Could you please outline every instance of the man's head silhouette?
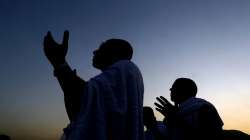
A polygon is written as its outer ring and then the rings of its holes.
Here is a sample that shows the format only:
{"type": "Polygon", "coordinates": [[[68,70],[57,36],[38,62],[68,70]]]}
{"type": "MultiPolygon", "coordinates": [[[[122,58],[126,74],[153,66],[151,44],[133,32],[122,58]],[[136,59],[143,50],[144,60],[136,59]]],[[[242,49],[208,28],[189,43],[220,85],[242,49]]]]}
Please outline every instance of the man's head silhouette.
{"type": "Polygon", "coordinates": [[[101,44],[99,48],[93,52],[93,66],[98,69],[102,70],[116,62],[120,60],[131,60],[133,54],[133,50],[131,45],[130,44],[130,43],[125,40],[119,39],[109,39],[101,44]]]}
{"type": "Polygon", "coordinates": [[[171,93],[170,92],[171,98],[171,100],[176,103],[179,104],[192,97],[195,97],[197,93],[197,87],[194,81],[188,78],[178,78],[178,80],[177,78],[170,89],[171,93]]]}

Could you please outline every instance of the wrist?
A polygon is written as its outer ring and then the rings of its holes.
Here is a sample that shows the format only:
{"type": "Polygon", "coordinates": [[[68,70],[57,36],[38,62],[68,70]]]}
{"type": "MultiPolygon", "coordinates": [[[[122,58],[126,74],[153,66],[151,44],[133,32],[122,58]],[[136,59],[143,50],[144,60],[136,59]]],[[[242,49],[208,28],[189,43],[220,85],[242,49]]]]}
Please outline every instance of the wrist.
{"type": "Polygon", "coordinates": [[[68,67],[69,66],[67,62],[63,62],[65,63],[62,63],[54,65],[54,68],[55,70],[60,69],[66,67],[68,67]]]}
{"type": "Polygon", "coordinates": [[[53,63],[55,64],[52,63],[53,66],[55,70],[56,69],[63,67],[68,66],[68,63],[66,61],[61,61],[63,62],[53,63]]]}
{"type": "Polygon", "coordinates": [[[59,64],[54,67],[54,76],[56,77],[64,75],[64,76],[69,74],[70,73],[74,72],[75,74],[76,72],[76,71],[71,69],[67,62],[59,64]]]}

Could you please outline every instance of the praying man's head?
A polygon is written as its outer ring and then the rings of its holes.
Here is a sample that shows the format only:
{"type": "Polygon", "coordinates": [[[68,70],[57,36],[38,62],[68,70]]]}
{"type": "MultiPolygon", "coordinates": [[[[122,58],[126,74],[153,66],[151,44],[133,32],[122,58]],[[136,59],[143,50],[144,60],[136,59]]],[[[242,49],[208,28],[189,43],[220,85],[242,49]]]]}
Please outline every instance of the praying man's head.
{"type": "Polygon", "coordinates": [[[174,102],[178,104],[182,103],[183,102],[192,97],[195,97],[197,93],[197,87],[194,81],[188,78],[178,78],[178,80],[177,78],[170,89],[171,93],[170,92],[171,100],[174,102]]]}
{"type": "Polygon", "coordinates": [[[99,48],[93,52],[93,66],[98,69],[102,70],[106,68],[111,65],[120,60],[131,60],[132,58],[133,53],[133,49],[129,42],[125,41],[127,40],[117,39],[109,39],[101,44],[99,48]]]}

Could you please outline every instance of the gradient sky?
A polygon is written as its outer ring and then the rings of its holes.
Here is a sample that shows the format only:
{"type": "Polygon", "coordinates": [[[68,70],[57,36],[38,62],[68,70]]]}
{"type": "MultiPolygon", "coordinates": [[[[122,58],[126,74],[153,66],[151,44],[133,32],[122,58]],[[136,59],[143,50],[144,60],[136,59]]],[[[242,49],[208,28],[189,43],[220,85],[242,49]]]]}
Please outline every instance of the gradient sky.
{"type": "MultiPolygon", "coordinates": [[[[224,129],[239,129],[250,134],[250,14],[250,1],[246,0],[126,0],[122,1],[114,0],[80,0],[76,1],[62,0],[0,0],[0,65],[0,132],[9,135],[15,140],[50,140],[58,138],[68,121],[64,107],[62,92],[53,74],[53,69],[44,56],[42,48],[43,37],[47,31],[51,30],[57,41],[61,41],[64,29],[68,29],[70,33],[69,50],[67,58],[70,65],[78,70],[78,74],[86,80],[100,73],[91,66],[92,52],[103,41],[110,38],[122,38],[128,40],[134,47],[134,55],[133,60],[140,68],[144,77],[145,87],[144,105],[152,106],[156,96],[163,95],[169,99],[169,89],[174,80],[179,77],[189,77],[196,81],[198,88],[198,97],[205,98],[216,106],[224,122],[224,129]]],[[[158,120],[163,118],[157,113],[158,120]]]]}

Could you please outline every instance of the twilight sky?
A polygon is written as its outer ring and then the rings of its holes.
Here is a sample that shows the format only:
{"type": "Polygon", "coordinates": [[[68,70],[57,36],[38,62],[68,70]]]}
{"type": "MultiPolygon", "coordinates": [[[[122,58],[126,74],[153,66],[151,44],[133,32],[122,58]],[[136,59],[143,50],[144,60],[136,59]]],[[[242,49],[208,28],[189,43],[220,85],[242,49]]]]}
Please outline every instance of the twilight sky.
{"type": "MultiPolygon", "coordinates": [[[[71,0],[0,0],[0,7],[0,65],[0,132],[9,135],[15,140],[48,140],[57,139],[68,122],[64,106],[62,92],[53,74],[53,70],[43,54],[42,45],[43,37],[49,29],[57,41],[61,41],[64,29],[68,29],[70,33],[69,50],[67,58],[70,65],[78,70],[78,74],[86,80],[100,73],[91,66],[92,52],[103,41],[110,38],[122,38],[128,40],[134,47],[134,55],[133,60],[140,68],[144,77],[145,89],[144,104],[154,107],[155,97],[163,95],[169,99],[169,89],[174,80],[179,77],[190,77],[198,84],[198,97],[205,98],[216,106],[224,122],[224,129],[239,129],[250,134],[250,14],[250,1],[246,0],[122,0],[71,0]]],[[[163,118],[157,113],[158,120],[163,118]]]]}

